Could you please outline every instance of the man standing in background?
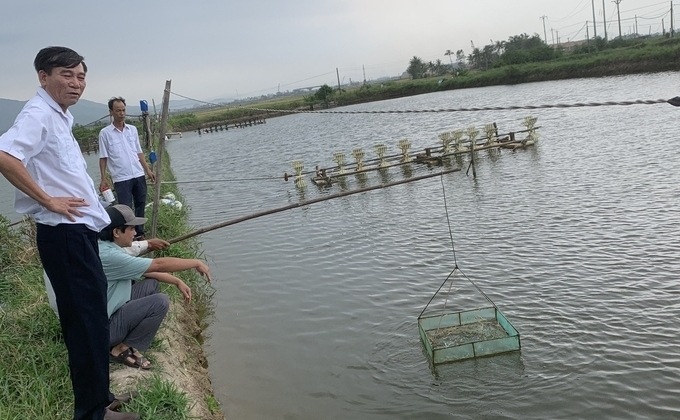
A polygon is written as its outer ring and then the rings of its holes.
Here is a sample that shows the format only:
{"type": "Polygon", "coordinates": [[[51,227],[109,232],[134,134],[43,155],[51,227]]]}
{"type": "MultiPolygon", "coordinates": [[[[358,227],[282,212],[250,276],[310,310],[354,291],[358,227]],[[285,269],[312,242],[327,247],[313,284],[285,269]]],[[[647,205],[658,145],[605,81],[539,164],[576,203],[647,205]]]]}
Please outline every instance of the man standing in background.
{"type": "Polygon", "coordinates": [[[98,232],[110,223],[110,218],[99,201],[96,189],[86,170],[86,164],[79,146],[72,133],[73,118],[68,108],[77,103],[85,88],[87,68],[84,58],[71,49],[63,47],[47,47],[38,52],[34,62],[40,85],[36,95],[28,101],[9,130],[0,137],[0,171],[17,189],[15,195],[16,212],[30,215],[36,223],[36,242],[41,261],[55,292],[62,332],[68,353],[69,367],[74,396],[74,420],[135,420],[140,418],[136,413],[118,413],[107,408],[115,399],[109,391],[109,323],[107,313],[107,281],[100,262],[97,240],[98,232]]]}
{"type": "MultiPolygon", "coordinates": [[[[151,182],[155,183],[155,176],[148,166],[140,146],[138,132],[136,126],[125,124],[126,112],[126,100],[116,96],[108,101],[108,107],[113,120],[111,124],[100,131],[99,138],[99,150],[100,157],[99,164],[101,175],[100,191],[110,188],[106,175],[107,166],[113,181],[118,203],[126,205],[134,210],[136,217],[144,218],[147,190],[145,174],[150,178],[151,182]]],[[[144,240],[144,226],[136,226],[136,233],[135,240],[144,240]]]]}

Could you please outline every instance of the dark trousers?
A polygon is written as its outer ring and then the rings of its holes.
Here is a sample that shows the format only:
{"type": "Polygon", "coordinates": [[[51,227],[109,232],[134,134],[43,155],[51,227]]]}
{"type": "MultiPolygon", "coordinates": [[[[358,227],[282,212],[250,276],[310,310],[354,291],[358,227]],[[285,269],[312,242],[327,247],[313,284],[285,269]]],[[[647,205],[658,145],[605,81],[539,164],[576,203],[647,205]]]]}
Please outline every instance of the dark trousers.
{"type": "Polygon", "coordinates": [[[102,420],[105,408],[113,399],[113,395],[109,392],[109,330],[106,302],[107,283],[98,254],[97,233],[80,224],[63,224],[52,226],[37,224],[37,245],[41,261],[55,292],[62,332],[68,353],[70,373],[74,396],[74,420],[102,420]]]}
{"type": "MultiPolygon", "coordinates": [[[[144,217],[145,211],[147,188],[145,176],[139,176],[141,177],[134,178],[124,181],[114,183],[114,187],[117,197],[118,204],[123,204],[128,206],[134,210],[135,216],[140,217],[144,217]]],[[[144,225],[140,225],[135,227],[137,235],[144,235],[144,225]]]]}
{"type": "Polygon", "coordinates": [[[159,282],[154,279],[148,278],[133,284],[130,301],[125,304],[112,314],[110,321],[110,348],[122,343],[141,351],[146,351],[150,346],[159,328],[169,309],[169,299],[167,295],[159,292],[159,282]]]}

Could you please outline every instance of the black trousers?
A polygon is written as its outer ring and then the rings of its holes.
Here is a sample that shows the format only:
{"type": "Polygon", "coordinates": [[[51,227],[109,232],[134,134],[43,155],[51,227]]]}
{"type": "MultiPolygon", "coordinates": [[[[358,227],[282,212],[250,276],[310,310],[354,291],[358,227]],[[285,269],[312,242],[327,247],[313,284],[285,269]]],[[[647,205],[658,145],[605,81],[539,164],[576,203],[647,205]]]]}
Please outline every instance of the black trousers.
{"type": "MultiPolygon", "coordinates": [[[[144,217],[145,213],[147,190],[146,179],[144,175],[139,177],[114,183],[114,189],[117,196],[118,204],[123,204],[133,209],[136,217],[144,217]]],[[[137,236],[144,234],[144,225],[135,226],[137,236]]]]}
{"type": "Polygon", "coordinates": [[[98,254],[97,233],[80,224],[63,224],[52,226],[37,224],[37,246],[42,263],[54,289],[57,303],[62,331],[68,352],[69,366],[74,395],[74,420],[102,420],[105,407],[114,399],[109,390],[109,327],[106,306],[107,283],[98,254]]]}

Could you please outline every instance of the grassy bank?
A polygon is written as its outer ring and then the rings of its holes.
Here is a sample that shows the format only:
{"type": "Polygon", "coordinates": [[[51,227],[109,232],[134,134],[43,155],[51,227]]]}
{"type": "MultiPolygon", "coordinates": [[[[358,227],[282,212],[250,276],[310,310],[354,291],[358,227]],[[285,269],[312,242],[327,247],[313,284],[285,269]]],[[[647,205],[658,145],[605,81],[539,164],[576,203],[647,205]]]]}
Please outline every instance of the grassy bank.
{"type": "MultiPolygon", "coordinates": [[[[613,47],[597,51],[592,48],[583,47],[571,53],[565,53],[554,60],[520,64],[505,65],[501,62],[486,70],[463,71],[455,74],[412,80],[408,79],[371,84],[334,91],[328,99],[330,106],[342,106],[409,96],[447,90],[576,78],[597,77],[680,70],[680,37],[670,38],[620,40],[609,42],[613,47]]],[[[246,117],[271,117],[285,114],[285,112],[267,112],[259,110],[263,108],[284,111],[297,110],[322,109],[325,103],[312,95],[269,99],[235,106],[209,109],[174,115],[169,120],[169,124],[176,130],[186,131],[215,122],[233,121],[246,117]]],[[[669,91],[669,97],[675,96],[669,91]]]]}
{"type": "MultiPolygon", "coordinates": [[[[49,307],[42,278],[42,270],[35,245],[33,224],[27,222],[10,228],[7,219],[0,215],[0,345],[7,356],[0,359],[0,420],[47,419],[72,419],[72,394],[67,363],[67,355],[57,318],[49,307]]],[[[193,290],[193,300],[188,306],[183,303],[175,287],[164,287],[173,302],[171,310],[147,355],[155,366],[150,372],[111,365],[112,388],[113,392],[137,389],[139,394],[124,410],[139,412],[144,419],[224,419],[213,396],[206,368],[206,358],[201,346],[203,332],[212,310],[211,298],[213,289],[193,271],[177,273],[193,290]]],[[[165,205],[161,210],[158,224],[159,236],[169,238],[188,232],[186,205],[180,212],[165,205]]],[[[200,244],[194,240],[172,245],[163,255],[191,258],[200,258],[200,244]]],[[[166,155],[164,173],[165,179],[174,179],[166,155]]],[[[181,200],[175,185],[162,188],[164,192],[172,192],[181,200]]]]}

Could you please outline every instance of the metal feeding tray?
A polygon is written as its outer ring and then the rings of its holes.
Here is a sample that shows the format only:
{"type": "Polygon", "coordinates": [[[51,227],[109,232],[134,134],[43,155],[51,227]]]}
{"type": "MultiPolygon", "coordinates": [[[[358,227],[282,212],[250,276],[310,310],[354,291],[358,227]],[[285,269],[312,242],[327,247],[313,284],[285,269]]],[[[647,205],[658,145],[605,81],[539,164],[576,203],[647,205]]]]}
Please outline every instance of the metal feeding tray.
{"type": "Polygon", "coordinates": [[[419,334],[433,366],[445,363],[521,350],[520,334],[501,312],[496,305],[456,264],[453,270],[432,297],[418,317],[419,334]],[[458,272],[475,288],[471,289],[458,288],[452,293],[453,285],[458,272]],[[477,309],[455,312],[446,307],[452,303],[461,308],[472,305],[479,307],[477,309]],[[438,296],[440,301],[429,307],[438,296]],[[448,291],[441,291],[448,282],[448,291]]]}
{"type": "Polygon", "coordinates": [[[431,361],[435,365],[473,358],[521,350],[519,333],[496,306],[478,309],[424,317],[421,315],[418,319],[419,334],[431,361]]]}

